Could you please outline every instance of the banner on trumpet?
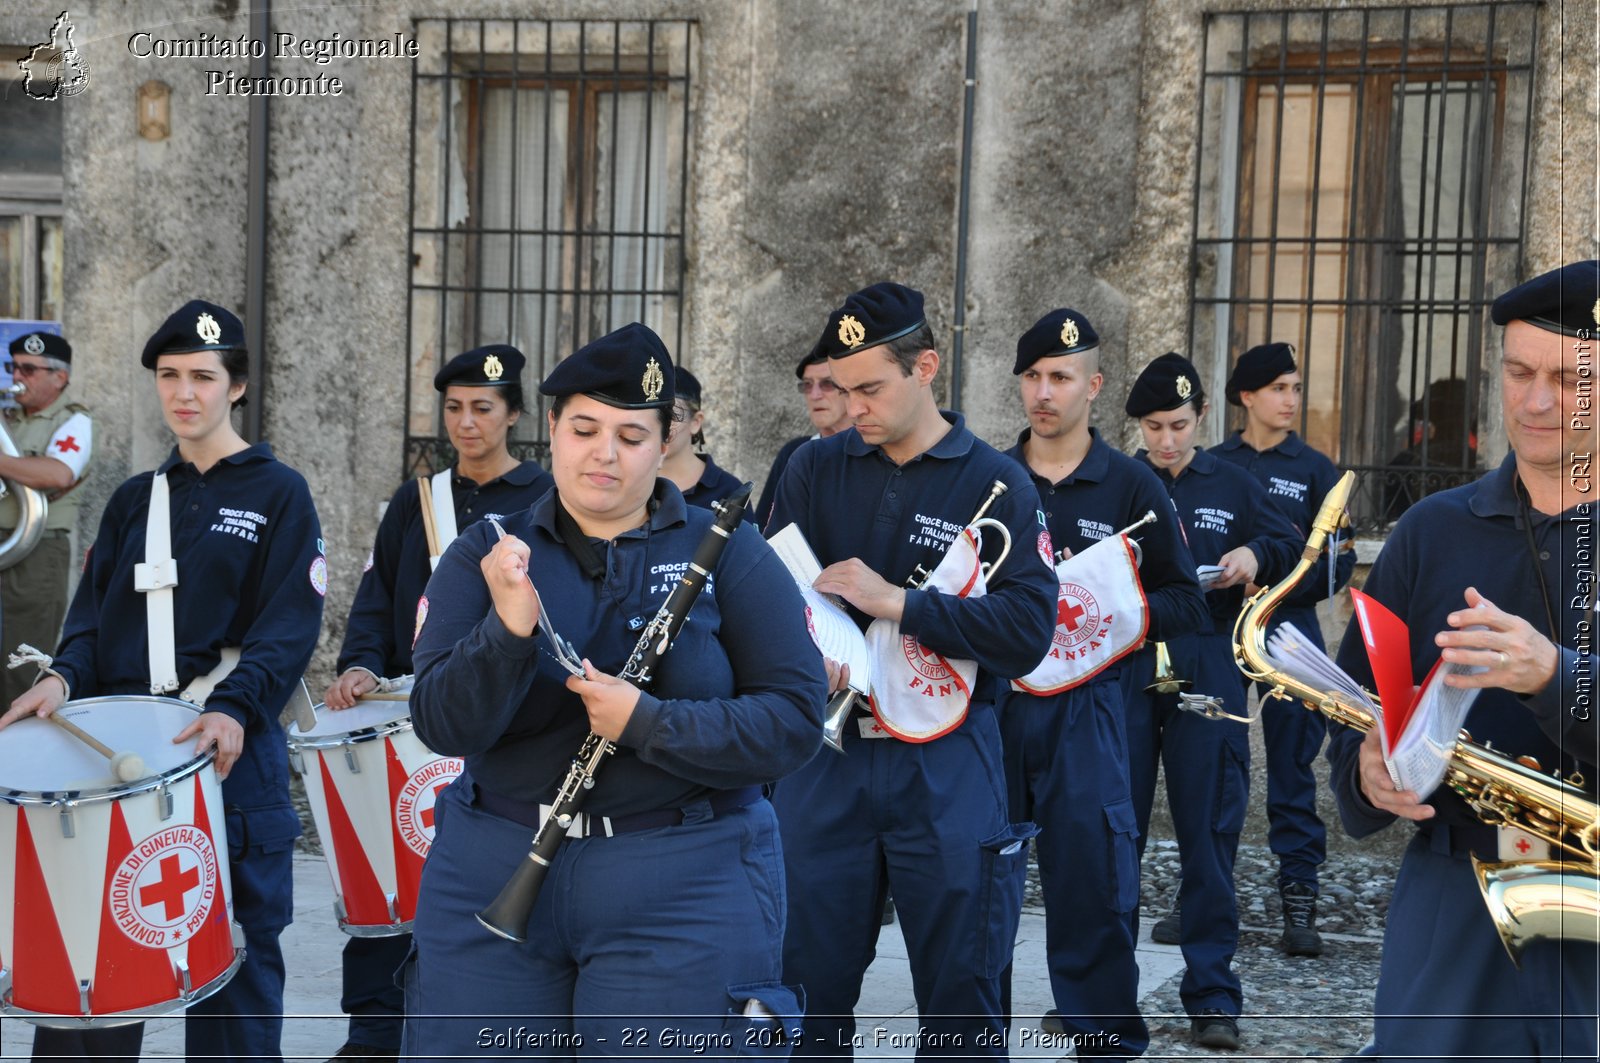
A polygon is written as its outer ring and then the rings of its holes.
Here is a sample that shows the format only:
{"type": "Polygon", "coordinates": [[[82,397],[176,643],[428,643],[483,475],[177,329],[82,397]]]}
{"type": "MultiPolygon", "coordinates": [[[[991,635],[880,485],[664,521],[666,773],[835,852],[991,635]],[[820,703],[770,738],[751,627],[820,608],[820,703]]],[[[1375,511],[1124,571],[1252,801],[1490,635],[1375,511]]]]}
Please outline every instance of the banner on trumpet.
{"type": "Polygon", "coordinates": [[[1148,628],[1148,605],[1138,576],[1136,548],[1125,531],[1105,538],[1055,565],[1059,584],[1056,627],[1050,651],[1035,670],[1010,684],[1016,690],[1042,696],[1056,694],[1083,684],[1141,645],[1148,628]]]}

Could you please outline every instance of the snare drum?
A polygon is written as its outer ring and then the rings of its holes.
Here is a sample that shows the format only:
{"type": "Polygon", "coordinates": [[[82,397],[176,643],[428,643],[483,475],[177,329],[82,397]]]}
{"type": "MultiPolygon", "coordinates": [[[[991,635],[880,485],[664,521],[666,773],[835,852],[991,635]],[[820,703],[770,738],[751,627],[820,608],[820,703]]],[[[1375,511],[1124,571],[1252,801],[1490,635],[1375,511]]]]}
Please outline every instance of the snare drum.
{"type": "Polygon", "coordinates": [[[434,835],[434,806],[438,793],[463,771],[462,759],[436,755],[415,736],[405,703],[373,700],[337,712],[318,704],[316,727],[303,733],[297,723],[288,730],[291,761],[302,777],[335,892],[335,912],[339,926],[348,936],[385,937],[409,932],[415,915],[422,866],[434,835]]]}
{"type": "Polygon", "coordinates": [[[171,742],[201,711],[185,702],[148,695],[71,700],[57,711],[114,750],[138,753],[151,775],[132,783],[118,782],[105,758],[57,725],[31,716],[0,731],[0,874],[15,900],[0,904],[0,1012],[46,1026],[76,1029],[117,1025],[178,1011],[221,989],[244,959],[243,935],[234,923],[223,800],[210,751],[195,757],[193,740],[171,742]]]}

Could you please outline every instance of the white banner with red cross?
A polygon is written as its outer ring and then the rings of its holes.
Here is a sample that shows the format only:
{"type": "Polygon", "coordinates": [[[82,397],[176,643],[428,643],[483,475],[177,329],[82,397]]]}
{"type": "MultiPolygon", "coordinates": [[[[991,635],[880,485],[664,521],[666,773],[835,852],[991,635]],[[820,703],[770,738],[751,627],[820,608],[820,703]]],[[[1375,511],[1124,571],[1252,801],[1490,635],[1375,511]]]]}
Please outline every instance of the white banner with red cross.
{"type": "MultiPolygon", "coordinates": [[[[902,633],[897,623],[879,617],[868,626],[866,637],[874,668],[870,706],[880,725],[895,737],[908,742],[929,742],[960,726],[967,713],[978,668],[976,661],[948,658],[918,643],[914,637],[902,633]]],[[[970,526],[962,531],[923,587],[965,599],[982,597],[987,591],[980,559],[981,533],[970,526]]]]}
{"type": "Polygon", "coordinates": [[[1051,648],[1038,667],[1024,677],[1012,681],[1012,689],[1042,696],[1060,693],[1084,683],[1141,645],[1148,627],[1148,606],[1138,574],[1135,548],[1125,532],[1109,536],[1055,565],[1059,584],[1056,627],[1051,648]]]}

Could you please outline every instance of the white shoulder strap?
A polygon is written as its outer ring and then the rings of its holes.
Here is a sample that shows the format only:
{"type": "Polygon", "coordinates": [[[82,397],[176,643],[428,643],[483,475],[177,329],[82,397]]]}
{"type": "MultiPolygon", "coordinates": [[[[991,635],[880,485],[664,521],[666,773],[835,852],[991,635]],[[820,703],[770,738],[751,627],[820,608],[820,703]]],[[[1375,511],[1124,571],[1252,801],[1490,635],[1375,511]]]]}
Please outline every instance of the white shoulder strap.
{"type": "Polygon", "coordinates": [[[152,694],[163,694],[178,689],[174,640],[173,588],[178,584],[177,566],[171,551],[169,489],[165,473],[158,473],[153,476],[147,517],[145,561],[134,566],[134,588],[146,595],[149,663],[152,694]]]}
{"type": "MultiPolygon", "coordinates": [[[[457,536],[458,532],[451,481],[452,469],[447,468],[433,475],[431,482],[431,499],[439,552],[441,556],[457,536]]],[[[439,557],[431,557],[431,567],[436,568],[439,557]]]]}

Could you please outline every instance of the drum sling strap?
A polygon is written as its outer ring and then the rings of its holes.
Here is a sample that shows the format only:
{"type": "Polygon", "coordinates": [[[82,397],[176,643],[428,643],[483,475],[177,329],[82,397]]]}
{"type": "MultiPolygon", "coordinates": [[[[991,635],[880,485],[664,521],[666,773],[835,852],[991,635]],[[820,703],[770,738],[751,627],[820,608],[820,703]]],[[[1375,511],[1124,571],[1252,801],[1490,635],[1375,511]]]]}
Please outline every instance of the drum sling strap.
{"type": "MultiPolygon", "coordinates": [[[[147,638],[151,694],[168,694],[179,687],[176,662],[173,592],[179,581],[177,567],[171,548],[170,497],[166,473],[153,475],[146,527],[145,561],[134,566],[134,587],[146,596],[148,634],[147,638]]],[[[222,647],[219,663],[209,673],[195,678],[179,695],[184,700],[203,707],[207,698],[238,663],[241,651],[236,647],[222,647]]]]}
{"type": "Polygon", "coordinates": [[[427,534],[430,571],[436,570],[440,557],[457,536],[458,532],[451,481],[451,468],[446,468],[429,479],[423,476],[418,477],[425,528],[427,534]]]}

